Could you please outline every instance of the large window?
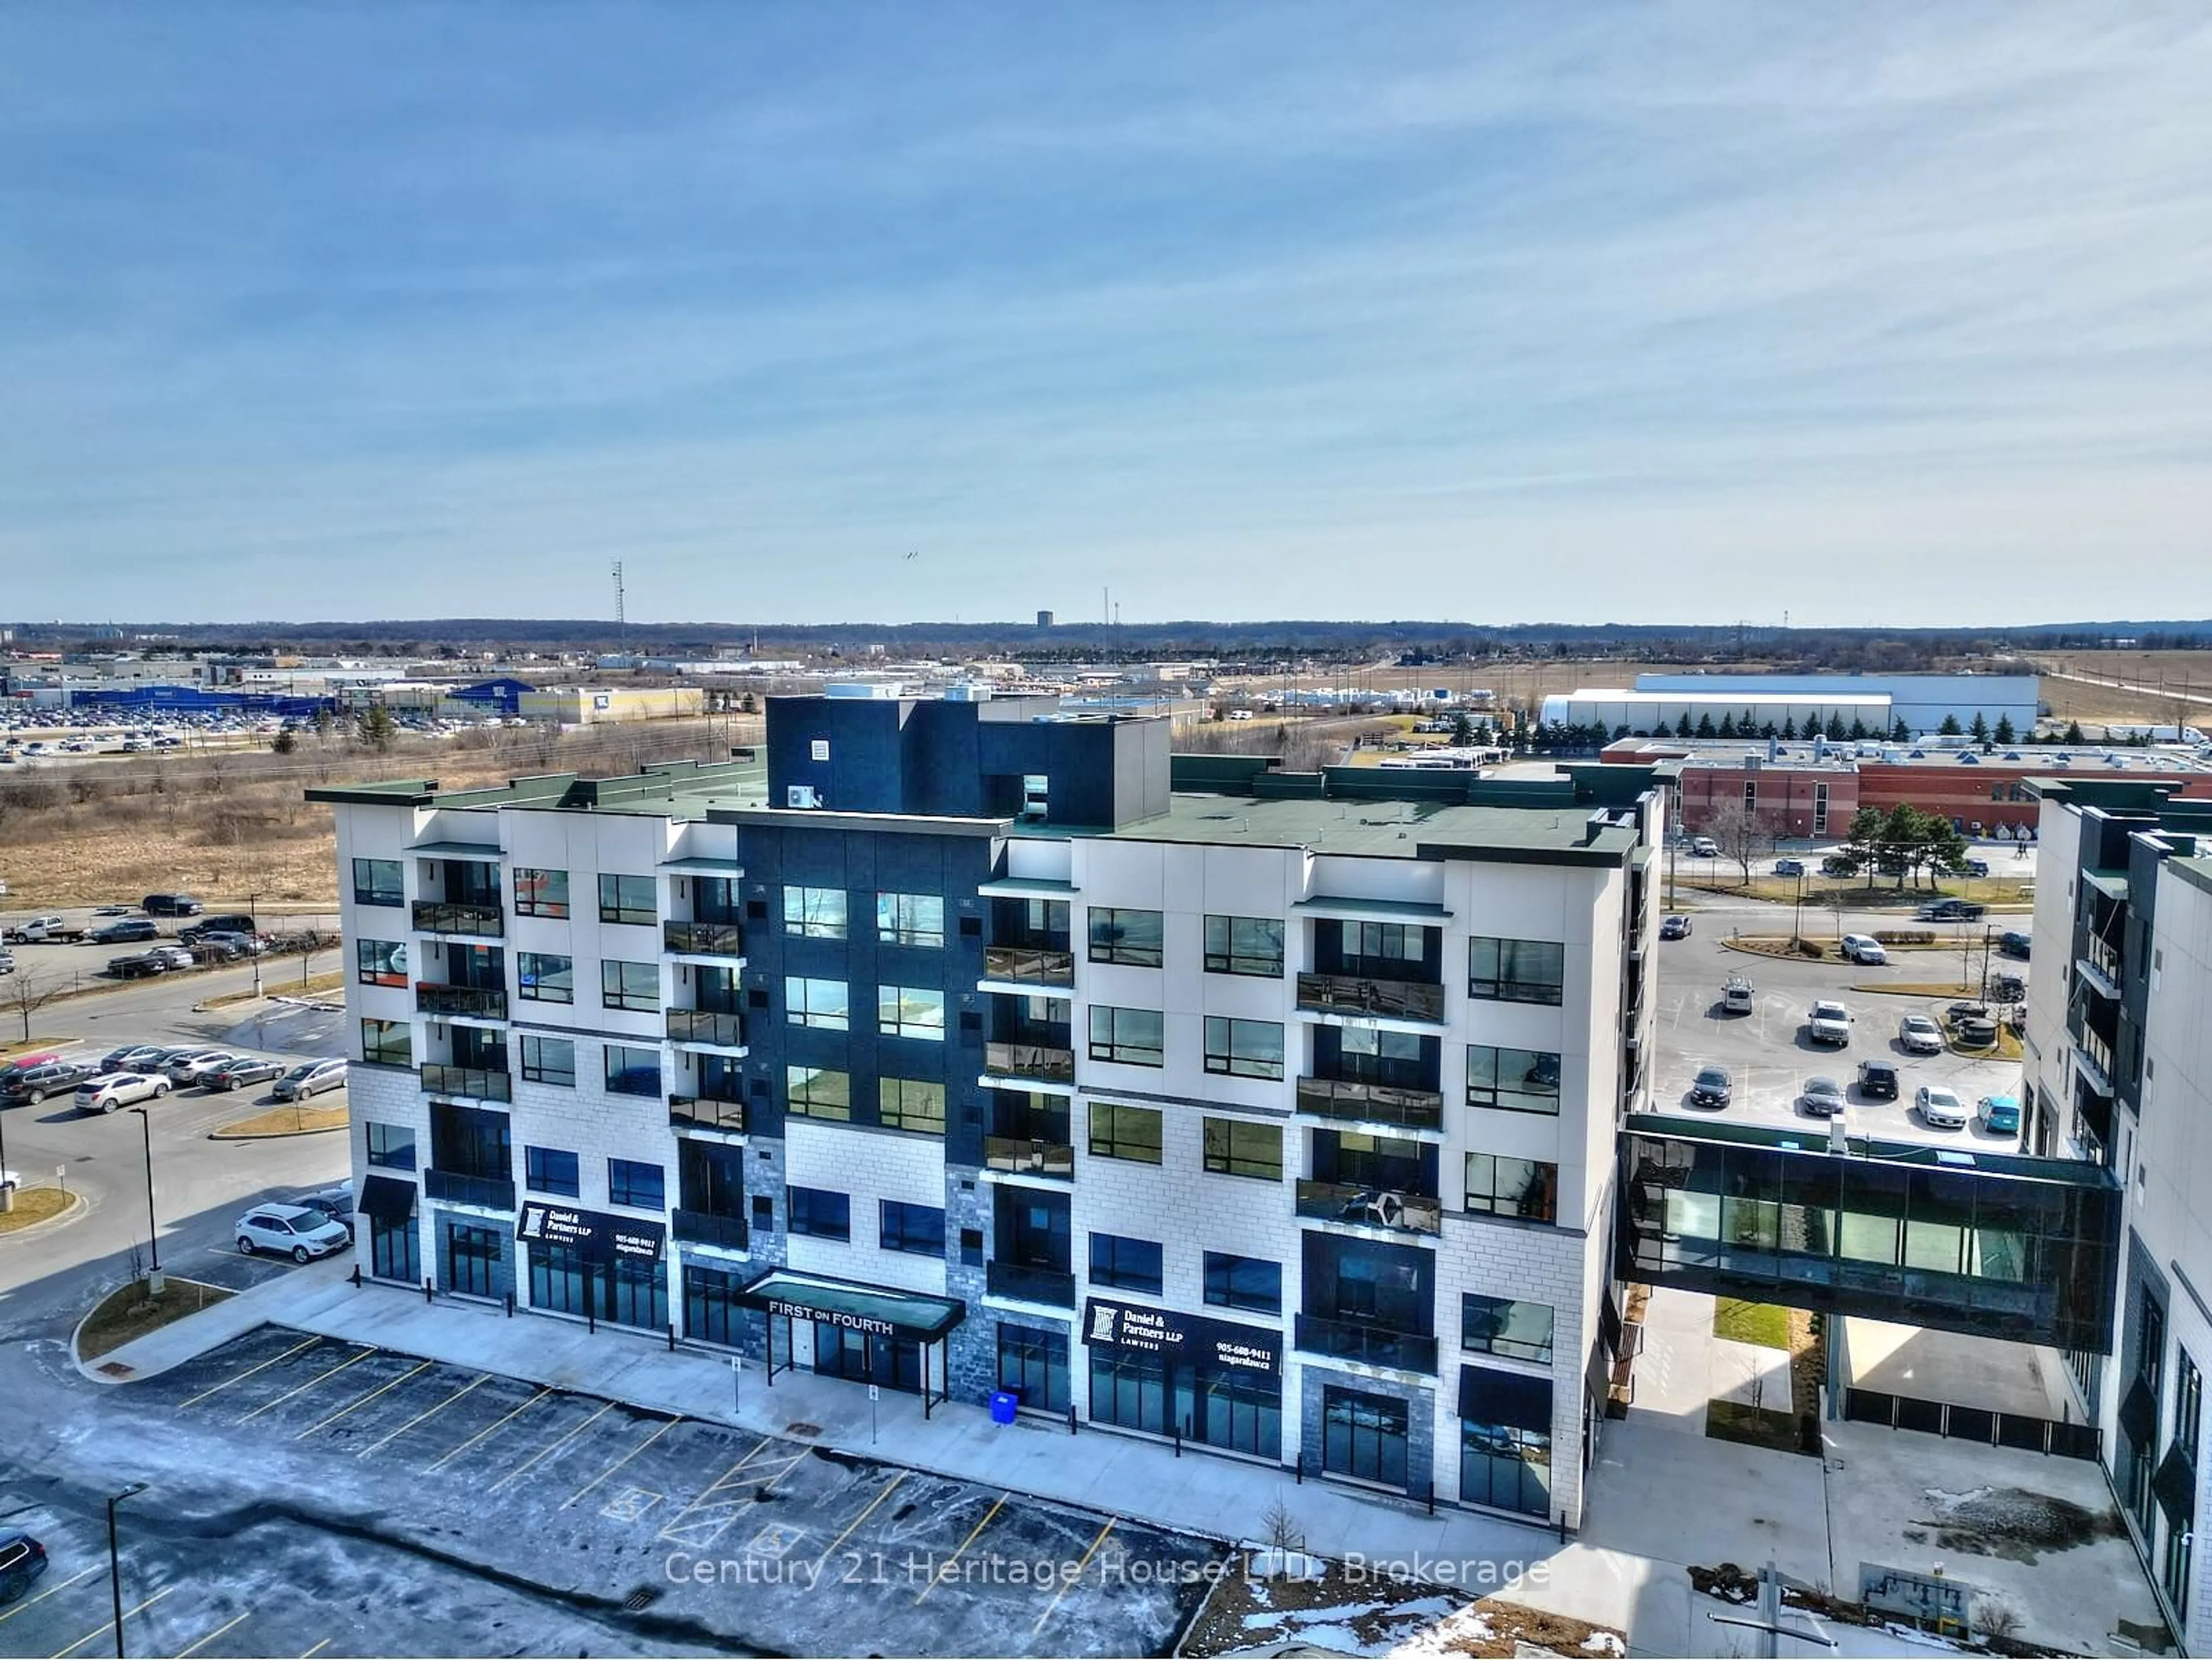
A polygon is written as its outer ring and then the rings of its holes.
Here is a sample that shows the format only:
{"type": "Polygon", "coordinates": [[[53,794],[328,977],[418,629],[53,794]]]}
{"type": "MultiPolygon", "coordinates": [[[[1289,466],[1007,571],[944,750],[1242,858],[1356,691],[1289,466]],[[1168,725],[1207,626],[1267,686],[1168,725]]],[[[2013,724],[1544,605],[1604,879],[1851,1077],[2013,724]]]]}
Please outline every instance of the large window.
{"type": "Polygon", "coordinates": [[[939,948],[945,945],[945,901],[938,896],[897,892],[879,892],[877,897],[877,932],[882,942],[920,947],[939,948]]]}
{"type": "Polygon", "coordinates": [[[580,1195],[580,1158],[574,1151],[525,1146],[526,1187],[532,1192],[574,1198],[580,1195]]]}
{"type": "Polygon", "coordinates": [[[355,858],[352,862],[355,901],[357,904],[398,907],[404,905],[404,866],[400,860],[355,858]]]}
{"type": "Polygon", "coordinates": [[[1163,963],[1164,913],[1153,910],[1092,907],[1088,910],[1089,958],[1093,962],[1158,968],[1163,963]]]}
{"type": "Polygon", "coordinates": [[[521,1073],[526,1081],[568,1087],[575,1086],[575,1046],[572,1040],[524,1033],[520,1039],[521,1073]]]}
{"type": "Polygon", "coordinates": [[[878,1121],[884,1128],[942,1136],[945,1132],[945,1086],[940,1082],[886,1076],[880,1078],[878,1121]]]}
{"type": "Polygon", "coordinates": [[[356,977],[360,983],[404,988],[408,982],[407,944],[358,938],[356,941],[356,977]]]}
{"type": "Polygon", "coordinates": [[[787,976],[785,981],[787,1018],[791,1025],[845,1031],[849,1025],[849,991],[846,982],[787,976]]]}
{"type": "Polygon", "coordinates": [[[1204,1299],[1207,1304],[1271,1315],[1279,1315],[1281,1310],[1281,1265],[1277,1262],[1206,1250],[1203,1258],[1204,1299]]]}
{"type": "Polygon", "coordinates": [[[598,879],[599,917],[602,923],[652,927],[658,923],[658,903],[654,878],[602,873],[598,879]]]}
{"type": "Polygon", "coordinates": [[[602,963],[602,1004],[609,1009],[652,1012],[660,1006],[659,964],[605,959],[602,963]]]}
{"type": "Polygon", "coordinates": [[[513,872],[514,909],[517,915],[564,918],[570,915],[568,871],[517,866],[513,872]]]}
{"type": "Polygon", "coordinates": [[[1492,1354],[1548,1364],[1553,1358],[1554,1309],[1547,1304],[1466,1293],[1462,1298],[1462,1347],[1464,1351],[1492,1354]]]}
{"type": "Polygon", "coordinates": [[[1028,1327],[1001,1321],[997,1325],[998,1388],[1017,1394],[1022,1407],[1065,1414],[1072,1402],[1067,1335],[1065,1332],[1028,1327]]]}
{"type": "Polygon", "coordinates": [[[744,1276],[686,1262],[684,1267],[684,1335],[690,1339],[733,1347],[742,1344],[751,1312],[738,1299],[744,1276]]]}
{"type": "Polygon", "coordinates": [[[1164,1018],[1161,1012],[1093,1006],[1090,1010],[1090,1059],[1154,1068],[1164,1067],[1164,1018]]]}
{"type": "Polygon", "coordinates": [[[2201,1373],[2186,1350],[2177,1348],[2177,1382],[2173,1442],[2193,1463],[2198,1457],[2203,1403],[2203,1385],[2201,1373]]]}
{"type": "Polygon", "coordinates": [[[850,1197],[845,1193],[793,1186],[787,1189],[787,1230],[792,1234],[844,1241],[850,1240],[850,1197]]]}
{"type": "Polygon", "coordinates": [[[1338,1044],[1337,1076],[1349,1081],[1413,1089],[1432,1087],[1434,1067],[1427,1059],[1427,1045],[1436,1041],[1411,1033],[1349,1025],[1335,1030],[1338,1044]]]}
{"type": "Polygon", "coordinates": [[[1424,961],[1427,930],[1420,925],[1388,922],[1345,922],[1342,932],[1342,952],[1346,957],[1354,958],[1376,970],[1394,970],[1401,976],[1407,965],[1417,967],[1424,961]]]}
{"type": "Polygon", "coordinates": [[[807,938],[842,939],[847,937],[847,894],[843,889],[787,885],[783,888],[784,924],[786,934],[807,938]]]}
{"type": "Polygon", "coordinates": [[[629,1207],[659,1210],[665,1207],[665,1174],[663,1166],[654,1164],[611,1158],[608,1161],[609,1202],[629,1207]]]}
{"type": "Polygon", "coordinates": [[[943,1207],[888,1200],[880,1201],[879,1242],[883,1250],[939,1258],[945,1256],[945,1216],[943,1207]]]}
{"type": "Polygon", "coordinates": [[[1211,1016],[1204,1018],[1205,1068],[1207,1072],[1250,1078],[1279,1079],[1284,1075],[1285,1029],[1281,1024],[1211,1016]]]}
{"type": "Polygon", "coordinates": [[[369,1064],[404,1067],[412,1066],[410,1024],[407,1021],[365,1018],[361,1023],[363,1061],[369,1064]]]}
{"type": "Polygon", "coordinates": [[[1465,1208],[1471,1213],[1483,1213],[1549,1223],[1556,1221],[1557,1168],[1555,1164],[1507,1157],[1468,1152],[1466,1158],[1465,1208]]]}
{"type": "Polygon", "coordinates": [[[611,1093],[652,1097],[660,1095],[659,1049],[608,1043],[604,1051],[604,1079],[605,1089],[611,1093]]]}
{"type": "Polygon", "coordinates": [[[1163,1292],[1163,1247],[1159,1243],[1093,1231],[1090,1236],[1090,1280],[1093,1285],[1158,1295],[1163,1292]]]}
{"type": "Polygon", "coordinates": [[[1207,914],[1204,919],[1204,966],[1206,972],[1280,978],[1285,970],[1285,927],[1279,920],[1207,914]]]}
{"type": "Polygon", "coordinates": [[[1556,1053],[1488,1046],[1468,1046],[1467,1099],[1470,1105],[1556,1116],[1559,1110],[1560,1057],[1556,1053]]]}
{"type": "Polygon", "coordinates": [[[456,1294],[488,1298],[495,1295],[498,1265],[503,1255],[501,1234],[494,1229],[449,1221],[447,1225],[447,1289],[456,1294]]]}
{"type": "Polygon", "coordinates": [[[422,1283],[418,1220],[412,1215],[404,1219],[395,1221],[372,1215],[369,1221],[372,1251],[371,1273],[378,1278],[418,1286],[422,1283]]]}
{"type": "Polygon", "coordinates": [[[518,981],[520,999],[569,1005],[574,1000],[573,958],[562,955],[523,952],[518,953],[518,981]]]}
{"type": "Polygon", "coordinates": [[[945,1014],[945,994],[941,988],[885,986],[878,987],[878,1029],[883,1035],[937,1042],[944,1040],[945,1014]]]}
{"type": "Polygon", "coordinates": [[[787,1111],[796,1116],[844,1122],[850,1119],[850,1075],[845,1071],[798,1065],[787,1066],[787,1111]]]}
{"type": "Polygon", "coordinates": [[[1470,940],[1470,996],[1477,999],[1558,1005],[1564,1000],[1565,946],[1559,942],[1480,937],[1470,940]]]}
{"type": "Polygon", "coordinates": [[[1204,1168],[1211,1172],[1276,1181],[1281,1179],[1283,1164],[1281,1130],[1279,1125],[1206,1116],[1202,1125],[1204,1168]]]}
{"type": "Polygon", "coordinates": [[[1163,1112],[1154,1109],[1094,1101],[1089,1105],[1090,1152],[1093,1156],[1159,1164],[1163,1162],[1163,1112]]]}
{"type": "Polygon", "coordinates": [[[416,1138],[412,1127],[368,1121],[365,1122],[367,1163],[373,1167],[411,1171],[416,1168],[416,1138]]]}
{"type": "Polygon", "coordinates": [[[1551,1439],[1549,1434],[1510,1426],[1462,1423],[1461,1498],[1466,1503],[1487,1505],[1536,1516],[1548,1515],[1551,1482],[1551,1439]]]}

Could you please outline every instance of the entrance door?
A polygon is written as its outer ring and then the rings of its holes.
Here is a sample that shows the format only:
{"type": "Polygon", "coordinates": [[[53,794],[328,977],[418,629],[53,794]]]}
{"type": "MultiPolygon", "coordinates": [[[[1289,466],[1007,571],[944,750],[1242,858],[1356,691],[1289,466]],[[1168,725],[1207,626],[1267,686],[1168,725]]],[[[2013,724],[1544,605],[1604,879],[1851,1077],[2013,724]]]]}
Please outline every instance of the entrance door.
{"type": "Polygon", "coordinates": [[[921,1392],[921,1345],[916,1341],[865,1334],[818,1321],[815,1323],[815,1370],[817,1374],[875,1384],[909,1393],[921,1392]]]}
{"type": "Polygon", "coordinates": [[[1359,1391],[1332,1388],[1324,1389],[1324,1471],[1399,1488],[1406,1486],[1408,1454],[1409,1408],[1404,1401],[1359,1391]]]}

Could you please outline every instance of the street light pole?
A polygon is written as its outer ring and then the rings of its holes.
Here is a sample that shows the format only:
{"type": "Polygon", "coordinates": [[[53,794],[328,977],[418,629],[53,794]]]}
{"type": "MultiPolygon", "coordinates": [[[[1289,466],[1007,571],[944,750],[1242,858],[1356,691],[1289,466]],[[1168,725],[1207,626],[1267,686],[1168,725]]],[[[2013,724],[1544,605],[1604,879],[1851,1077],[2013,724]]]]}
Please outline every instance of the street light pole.
{"type": "Polygon", "coordinates": [[[253,975],[252,992],[256,1000],[263,995],[263,983],[259,933],[258,923],[258,892],[249,893],[249,904],[251,921],[249,950],[252,954],[253,975]]]}
{"type": "Polygon", "coordinates": [[[122,1597],[120,1587],[116,1511],[119,1502],[145,1490],[147,1483],[132,1482],[118,1493],[109,1496],[106,1500],[106,1513],[115,1651],[118,1660],[125,1655],[122,1597]]]}
{"type": "Polygon", "coordinates": [[[141,1118],[146,1171],[151,1278],[150,1291],[155,1294],[159,1294],[161,1274],[158,1250],[158,1226],[155,1212],[153,1166],[150,1143],[150,1117],[144,1107],[133,1107],[130,1110],[141,1118]]]}
{"type": "Polygon", "coordinates": [[[1796,875],[1796,891],[1793,917],[1792,943],[1794,946],[1802,935],[1802,910],[1804,880],[1804,872],[1802,859],[1796,875]]]}

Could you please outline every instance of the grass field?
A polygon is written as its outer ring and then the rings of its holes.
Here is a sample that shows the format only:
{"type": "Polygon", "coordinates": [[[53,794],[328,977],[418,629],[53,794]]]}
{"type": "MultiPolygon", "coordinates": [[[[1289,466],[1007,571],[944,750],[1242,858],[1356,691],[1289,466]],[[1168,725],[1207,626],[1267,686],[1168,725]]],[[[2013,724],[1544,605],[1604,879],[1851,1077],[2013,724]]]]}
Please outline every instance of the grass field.
{"type": "Polygon", "coordinates": [[[1714,1316],[1714,1333],[1718,1337],[1780,1350],[1790,1349],[1790,1310],[1780,1306],[1753,1303],[1735,1298],[1723,1298],[1717,1299],[1714,1316]]]}
{"type": "Polygon", "coordinates": [[[2033,660],[2043,676],[2039,696],[2051,707],[2051,719],[2062,724],[2073,720],[2092,727],[2110,721],[2194,725],[2212,732],[2212,702],[2191,702],[2190,697],[2212,698],[2212,652],[2171,651],[2098,651],[2039,654],[2033,660]],[[2081,676],[2105,684],[2088,684],[2061,675],[2081,676]]]}
{"type": "Polygon", "coordinates": [[[381,754],[339,738],[322,741],[307,733],[290,757],[262,751],[60,766],[0,781],[0,871],[14,909],[135,900],[147,891],[189,891],[212,909],[240,908],[256,893],[261,914],[335,906],[337,878],[334,834],[330,811],[303,800],[307,788],[368,779],[434,778],[447,788],[483,785],[538,772],[629,773],[650,762],[713,757],[732,745],[759,742],[761,722],[715,717],[586,729],[562,736],[520,728],[465,732],[443,740],[404,736],[381,754]]]}
{"type": "Polygon", "coordinates": [[[224,1300],[234,1293],[227,1290],[175,1276],[167,1276],[163,1296],[156,1301],[147,1296],[147,1281],[135,1279],[113,1291],[98,1304],[77,1333],[77,1353],[80,1359],[89,1360],[107,1353],[137,1337],[224,1300]]]}
{"type": "Polygon", "coordinates": [[[21,1231],[63,1214],[77,1202],[76,1196],[61,1189],[49,1186],[19,1189],[11,1209],[0,1214],[0,1234],[21,1231]]]}

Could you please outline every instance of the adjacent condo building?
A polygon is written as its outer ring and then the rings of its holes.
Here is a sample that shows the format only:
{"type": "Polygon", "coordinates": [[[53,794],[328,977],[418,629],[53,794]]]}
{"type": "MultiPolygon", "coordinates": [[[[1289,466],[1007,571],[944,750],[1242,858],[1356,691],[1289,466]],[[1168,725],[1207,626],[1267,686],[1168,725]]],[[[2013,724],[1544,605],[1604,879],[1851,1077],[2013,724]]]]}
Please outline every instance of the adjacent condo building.
{"type": "Polygon", "coordinates": [[[1049,702],[811,697],[769,700],[765,755],[596,781],[556,775],[457,794],[423,781],[315,791],[336,810],[356,1066],[351,1091],[362,1272],[376,1280],[732,1349],[786,1369],[1027,1412],[1431,1499],[1577,1525],[1620,1327],[1612,1280],[1616,1128],[1647,1096],[1650,865],[1667,789],[1651,769],[1592,766],[1530,781],[1345,769],[1293,775],[1255,757],[1172,757],[1164,720],[1062,717],[1049,702]]]}
{"type": "Polygon", "coordinates": [[[2186,1653],[2212,1650],[2212,1604],[2193,1544],[2204,1522],[2205,1370],[2212,1365],[2212,803],[2175,800],[2172,784],[2085,778],[2034,781],[2042,815],[2027,1064],[2029,1146],[2037,1152],[2090,1158],[2109,1168],[2122,1191],[2120,1245],[2111,1353],[2068,1354],[2081,1409],[2101,1430],[2102,1456],[2119,1507],[2186,1653]]]}

